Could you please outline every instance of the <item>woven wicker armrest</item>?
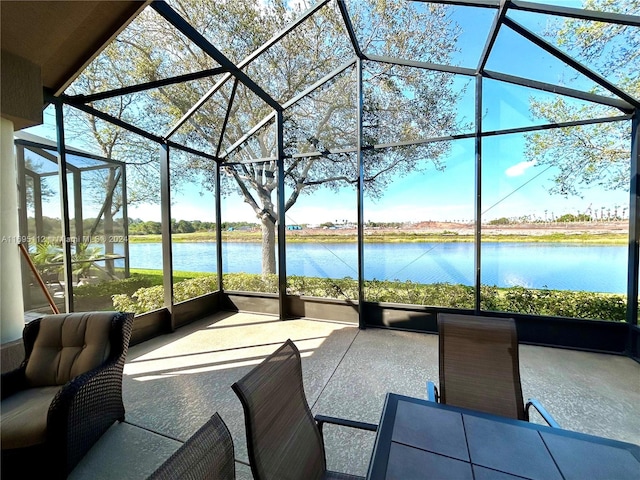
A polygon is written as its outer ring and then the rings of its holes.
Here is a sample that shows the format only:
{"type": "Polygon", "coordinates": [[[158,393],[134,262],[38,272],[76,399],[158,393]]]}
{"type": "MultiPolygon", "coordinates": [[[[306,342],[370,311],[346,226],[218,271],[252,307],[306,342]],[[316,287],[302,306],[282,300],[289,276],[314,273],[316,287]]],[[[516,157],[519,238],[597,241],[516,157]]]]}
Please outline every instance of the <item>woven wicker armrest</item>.
{"type": "Polygon", "coordinates": [[[48,419],[49,434],[55,438],[66,439],[53,445],[59,452],[62,458],[67,457],[67,470],[71,470],[115,420],[124,420],[125,409],[122,400],[122,367],[118,359],[76,377],[66,384],[55,397],[49,410],[48,419]]]}
{"type": "Polygon", "coordinates": [[[52,402],[48,415],[48,433],[51,438],[61,439],[52,446],[59,458],[66,458],[66,472],[71,471],[94,444],[116,420],[124,421],[125,411],[122,398],[122,376],[134,315],[119,313],[113,320],[114,327],[124,316],[124,322],[121,327],[111,329],[113,351],[110,358],[98,367],[75,377],[62,387],[52,402]]]}

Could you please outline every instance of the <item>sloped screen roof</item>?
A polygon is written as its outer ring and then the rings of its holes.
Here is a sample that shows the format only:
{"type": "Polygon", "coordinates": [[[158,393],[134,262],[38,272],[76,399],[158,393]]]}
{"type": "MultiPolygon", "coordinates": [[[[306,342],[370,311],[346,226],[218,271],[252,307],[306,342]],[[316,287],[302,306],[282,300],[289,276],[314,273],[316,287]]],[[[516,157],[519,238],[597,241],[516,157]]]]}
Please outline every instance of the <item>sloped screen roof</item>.
{"type": "MultiPolygon", "coordinates": [[[[407,1],[390,9],[371,2],[320,1],[307,3],[305,11],[299,2],[256,3],[249,11],[246,2],[225,2],[206,9],[200,2],[154,2],[118,38],[119,57],[128,61],[144,50],[155,67],[153,72],[138,71],[134,64],[122,65],[121,72],[103,92],[86,92],[78,81],[67,92],[67,101],[106,120],[112,120],[151,139],[214,158],[225,158],[250,139],[251,134],[274,120],[273,111],[288,111],[289,128],[295,123],[296,110],[314,111],[321,122],[322,102],[330,97],[331,84],[344,83],[337,89],[355,89],[354,63],[361,60],[365,95],[368,88],[386,93],[377,100],[394,107],[409,108],[428,83],[453,86],[468,93],[472,79],[481,74],[489,86],[492,82],[556,94],[609,107],[627,115],[640,103],[624,82],[640,65],[624,64],[603,74],[589,58],[573,58],[572,53],[550,38],[539,25],[552,26],[565,19],[616,26],[609,38],[598,39],[613,44],[639,34],[640,17],[619,10],[599,12],[567,7],[554,2],[473,0],[407,1]],[[121,95],[146,114],[124,123],[112,115],[108,102],[121,95]]],[[[432,99],[457,103],[456,129],[416,123],[395,130],[393,118],[385,118],[387,130],[375,133],[365,124],[365,133],[374,145],[464,134],[473,119],[473,103],[452,97],[432,99]]],[[[309,132],[300,131],[310,141],[297,152],[307,151],[314,145],[329,149],[355,145],[355,131],[345,132],[347,139],[317,142],[309,132]]],[[[340,121],[357,118],[345,108],[340,121]]],[[[93,62],[94,68],[109,59],[103,55],[93,62]]],[[[299,122],[293,127],[306,130],[299,122]]]]}

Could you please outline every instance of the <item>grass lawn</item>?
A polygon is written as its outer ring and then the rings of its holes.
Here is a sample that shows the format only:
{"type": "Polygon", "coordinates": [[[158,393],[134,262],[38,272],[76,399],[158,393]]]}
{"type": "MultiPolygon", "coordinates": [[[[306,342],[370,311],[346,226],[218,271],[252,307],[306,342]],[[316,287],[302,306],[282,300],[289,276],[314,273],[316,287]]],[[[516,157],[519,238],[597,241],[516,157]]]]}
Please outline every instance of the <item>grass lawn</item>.
{"type": "MultiPolygon", "coordinates": [[[[163,281],[163,275],[162,270],[148,269],[130,269],[130,273],[133,275],[143,276],[151,281],[152,285],[162,285],[163,281]]],[[[196,272],[178,271],[174,271],[173,279],[175,283],[192,278],[215,275],[215,273],[209,272],[196,272]]]]}

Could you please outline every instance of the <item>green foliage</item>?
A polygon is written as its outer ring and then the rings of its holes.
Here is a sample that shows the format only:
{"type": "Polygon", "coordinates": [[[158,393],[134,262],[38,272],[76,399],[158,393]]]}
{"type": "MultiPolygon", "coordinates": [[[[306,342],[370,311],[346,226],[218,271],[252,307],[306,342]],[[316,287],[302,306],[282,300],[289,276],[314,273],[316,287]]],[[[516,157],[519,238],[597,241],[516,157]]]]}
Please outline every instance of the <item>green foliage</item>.
{"type": "MultiPolygon", "coordinates": [[[[162,285],[157,285],[147,288],[140,288],[131,295],[123,294],[113,295],[113,300],[114,308],[124,311],[133,311],[137,313],[141,313],[157,309],[162,308],[164,304],[164,290],[162,285]]],[[[217,290],[217,276],[209,275],[189,279],[174,283],[174,300],[176,303],[200,296],[217,290]]]]}
{"type": "MultiPolygon", "coordinates": [[[[134,269],[130,269],[132,276],[143,276],[151,282],[151,285],[163,285],[163,274],[162,270],[148,269],[142,269],[136,268],[134,269]]],[[[193,278],[206,276],[210,276],[211,272],[200,272],[178,271],[173,271],[173,279],[174,283],[193,278]]]]}
{"type": "Polygon", "coordinates": [[[480,299],[481,301],[481,309],[489,311],[500,311],[501,307],[500,297],[500,293],[502,290],[495,286],[481,285],[480,299]]]}
{"type": "Polygon", "coordinates": [[[586,214],[580,214],[576,215],[572,214],[568,213],[570,214],[565,214],[557,218],[556,221],[561,223],[563,222],[567,223],[572,222],[586,222],[591,220],[590,216],[586,214]]]}
{"type": "Polygon", "coordinates": [[[242,273],[235,273],[231,274],[223,274],[223,285],[226,290],[248,291],[270,293],[277,293],[278,289],[278,277],[274,274],[262,275],[242,273]]]}
{"type": "Polygon", "coordinates": [[[176,303],[184,301],[210,292],[217,291],[217,276],[206,276],[204,277],[198,277],[174,283],[174,299],[176,303]]]}
{"type": "Polygon", "coordinates": [[[365,226],[367,227],[376,228],[394,228],[398,229],[406,225],[402,222],[384,222],[368,221],[365,226]]]}
{"type": "Polygon", "coordinates": [[[624,321],[626,314],[626,297],[621,295],[599,294],[581,291],[573,292],[545,289],[537,290],[520,287],[512,287],[507,289],[495,306],[494,310],[514,312],[535,315],[543,315],[576,318],[599,319],[617,321],[624,321]]]}
{"type": "MultiPolygon", "coordinates": [[[[56,279],[63,269],[63,262],[64,254],[61,245],[46,240],[35,245],[35,252],[31,252],[30,255],[38,270],[45,280],[50,279],[56,279]]],[[[72,273],[78,277],[86,277],[97,259],[104,258],[101,247],[91,247],[85,243],[76,243],[72,255],[72,273]]]]}
{"type": "MultiPolygon", "coordinates": [[[[627,122],[613,122],[541,131],[527,135],[527,160],[536,162],[537,167],[555,166],[553,177],[554,184],[550,189],[551,193],[558,193],[564,196],[581,194],[594,184],[612,190],[624,190],[629,188],[630,172],[629,166],[630,146],[629,126],[627,122]]],[[[550,41],[558,44],[561,49],[600,74],[632,96],[637,98],[640,93],[640,70],[637,66],[640,55],[640,29],[622,24],[598,22],[573,18],[567,18],[549,25],[546,34],[550,41]]],[[[619,115],[619,110],[601,105],[592,104],[578,105],[561,97],[550,100],[531,100],[531,112],[534,118],[554,123],[619,115]]],[[[640,0],[583,0],[584,8],[595,11],[604,11],[635,15],[640,14],[640,0]]],[[[595,87],[593,93],[608,94],[603,88],[595,87]]]]}
{"type": "Polygon", "coordinates": [[[315,277],[293,276],[289,276],[287,290],[289,294],[294,295],[342,299],[353,299],[358,297],[358,286],[357,281],[349,277],[338,279],[315,277]]]}
{"type": "Polygon", "coordinates": [[[153,221],[149,221],[135,220],[131,219],[129,225],[129,235],[139,235],[158,234],[162,234],[162,226],[161,222],[153,221]]]}
{"type": "Polygon", "coordinates": [[[474,288],[462,285],[445,283],[421,284],[409,281],[404,282],[372,280],[365,282],[365,297],[367,301],[378,302],[384,302],[419,305],[434,305],[459,308],[473,308],[474,296],[474,288]]]}
{"type": "Polygon", "coordinates": [[[512,223],[509,219],[505,217],[500,217],[502,218],[494,219],[488,222],[490,226],[491,225],[508,225],[512,223]]]}
{"type": "MultiPolygon", "coordinates": [[[[38,232],[38,235],[46,237],[49,236],[59,236],[61,231],[61,222],[59,218],[55,218],[44,216],[42,218],[42,230],[38,232]]],[[[28,227],[28,231],[33,235],[36,231],[36,223],[34,217],[28,217],[27,221],[28,227]]]]}
{"type": "MultiPolygon", "coordinates": [[[[44,237],[59,238],[61,234],[61,219],[44,216],[42,218],[42,229],[38,234],[38,239],[44,237]]],[[[86,217],[83,220],[83,237],[87,238],[88,234],[96,223],[96,218],[86,217]]],[[[113,233],[121,234],[124,232],[123,221],[121,218],[113,218],[113,233]]],[[[30,234],[35,234],[36,228],[35,217],[28,217],[27,222],[28,227],[27,229],[30,234]]],[[[95,232],[90,243],[102,243],[101,236],[95,232]]],[[[104,228],[104,220],[101,218],[97,223],[98,227],[97,232],[104,228]]],[[[71,222],[71,237],[76,236],[75,222],[71,222]]],[[[157,222],[159,226],[161,224],[157,222]]]]}
{"type": "MultiPolygon", "coordinates": [[[[463,95],[450,74],[368,62],[366,66],[365,142],[372,144],[445,135],[459,132],[456,103],[463,95]]],[[[147,8],[83,72],[69,89],[69,93],[88,94],[211,68],[218,65],[204,51],[192,47],[176,30],[147,8]]],[[[338,8],[324,7],[256,58],[243,71],[281,105],[304,91],[342,63],[353,59],[353,49],[338,8]]],[[[368,53],[400,58],[411,58],[447,64],[456,50],[459,31],[448,6],[436,5],[416,9],[403,0],[389,0],[382,2],[345,2],[355,30],[368,53]]],[[[240,61],[301,15],[301,4],[284,0],[253,1],[177,0],[171,5],[204,36],[215,40],[216,47],[235,63],[240,61]]],[[[284,139],[287,154],[345,148],[353,144],[357,128],[354,105],[357,88],[350,68],[286,110],[284,139]]],[[[277,168],[276,158],[273,122],[253,133],[240,147],[228,155],[221,177],[221,195],[239,193],[261,222],[264,230],[263,274],[275,273],[275,235],[277,168]]],[[[232,78],[175,133],[175,140],[207,152],[221,141],[222,150],[271,114],[272,108],[240,84],[232,109],[228,109],[232,78]],[[222,139],[219,134],[223,119],[227,130],[222,139]]],[[[113,98],[100,101],[100,110],[149,131],[166,131],[220,79],[213,77],[194,82],[185,82],[122,99],[113,98]]],[[[90,126],[85,135],[105,153],[127,162],[130,202],[158,199],[156,152],[150,152],[150,143],[78,113],[69,118],[77,131],[90,126]]],[[[366,195],[378,196],[394,178],[426,167],[430,162],[443,169],[442,158],[451,146],[446,141],[410,147],[371,151],[365,169],[366,195]]],[[[356,173],[347,156],[324,156],[297,157],[287,165],[285,211],[303,195],[324,187],[336,190],[354,182],[356,173]]],[[[207,195],[215,189],[215,170],[208,159],[175,151],[171,159],[172,188],[186,182],[198,183],[202,194],[207,195]]],[[[130,235],[159,233],[152,224],[131,227],[130,235]]],[[[178,221],[173,232],[202,231],[192,222],[178,221]]]]}
{"type": "MultiPolygon", "coordinates": [[[[591,292],[529,289],[521,287],[502,288],[482,285],[481,290],[481,305],[483,310],[509,312],[526,314],[617,321],[624,321],[626,313],[626,300],[624,295],[600,294],[591,292]]],[[[423,284],[407,281],[370,280],[365,282],[365,299],[370,302],[378,302],[469,309],[474,307],[474,287],[445,283],[423,284]]],[[[355,299],[358,295],[358,282],[350,277],[339,279],[297,276],[289,276],[287,289],[289,295],[342,299],[355,299]]],[[[140,313],[162,308],[164,299],[163,289],[160,284],[149,288],[140,288],[131,295],[117,294],[112,297],[115,309],[140,313]]],[[[241,273],[223,274],[223,281],[225,290],[269,293],[278,293],[278,276],[241,273]]],[[[217,290],[217,276],[203,276],[174,283],[174,301],[180,302],[217,290]]]]}
{"type": "Polygon", "coordinates": [[[129,278],[94,284],[88,284],[74,287],[74,294],[76,297],[83,298],[110,297],[117,294],[131,294],[139,289],[152,286],[152,280],[144,276],[134,274],[129,278]]]}
{"type": "Polygon", "coordinates": [[[119,311],[131,312],[138,313],[144,313],[154,309],[146,309],[137,301],[137,297],[124,294],[117,294],[112,296],[112,300],[114,308],[119,311]]]}
{"type": "Polygon", "coordinates": [[[137,313],[142,313],[162,308],[164,301],[164,290],[162,285],[138,289],[133,295],[119,294],[113,295],[112,299],[115,310],[134,312],[137,313]]]}
{"type": "MultiPolygon", "coordinates": [[[[216,223],[207,221],[195,220],[179,220],[171,219],[171,230],[173,234],[180,233],[209,232],[215,233],[216,229],[216,223]]],[[[162,226],[160,222],[152,221],[143,221],[139,219],[129,219],[129,235],[160,235],[162,232],[162,226]]],[[[223,232],[231,227],[235,230],[252,230],[258,228],[257,224],[244,221],[238,222],[224,222],[221,224],[223,232]]]]}
{"type": "Polygon", "coordinates": [[[95,261],[98,259],[104,258],[101,247],[96,247],[98,246],[91,247],[86,243],[75,243],[74,253],[72,255],[72,272],[79,278],[87,277],[95,261]]]}
{"type": "Polygon", "coordinates": [[[60,246],[46,240],[42,242],[35,244],[35,252],[30,252],[30,257],[41,275],[45,280],[50,279],[57,279],[58,274],[62,271],[63,253],[62,249],[60,246]]]}
{"type": "MultiPolygon", "coordinates": [[[[24,149],[24,158],[26,170],[31,172],[42,173],[50,164],[43,168],[43,164],[48,163],[48,161],[28,149],[24,149]]],[[[44,202],[56,195],[50,183],[54,183],[46,177],[40,179],[40,189],[39,193],[40,197],[44,202]]],[[[35,193],[34,188],[34,179],[29,175],[25,175],[26,199],[27,205],[31,210],[34,206],[34,197],[35,193]]]]}
{"type": "Polygon", "coordinates": [[[195,232],[195,229],[190,221],[181,220],[175,224],[175,228],[172,228],[172,232],[181,233],[191,233],[195,232]]]}

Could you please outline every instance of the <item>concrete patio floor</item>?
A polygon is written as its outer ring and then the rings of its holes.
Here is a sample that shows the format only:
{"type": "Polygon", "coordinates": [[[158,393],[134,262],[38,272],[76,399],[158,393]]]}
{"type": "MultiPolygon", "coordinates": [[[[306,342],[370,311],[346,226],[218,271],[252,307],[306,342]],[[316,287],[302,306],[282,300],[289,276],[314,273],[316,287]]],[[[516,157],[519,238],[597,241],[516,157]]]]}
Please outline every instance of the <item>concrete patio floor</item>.
{"type": "MultiPolygon", "coordinates": [[[[123,383],[126,421],[113,425],[70,475],[71,479],[145,479],[217,410],[228,426],[234,439],[237,479],[250,479],[242,407],[230,386],[290,337],[301,351],[306,395],[313,412],[377,423],[388,391],[424,398],[426,379],[438,380],[438,348],[436,335],[376,329],[359,330],[351,324],[309,320],[279,321],[275,316],[241,313],[219,313],[170,333],[130,348],[123,383]]],[[[519,350],[524,397],[537,397],[563,428],[640,444],[640,365],[626,357],[522,345],[519,350]]],[[[325,435],[329,468],[354,474],[365,475],[374,441],[374,433],[328,426],[325,435]]]]}

